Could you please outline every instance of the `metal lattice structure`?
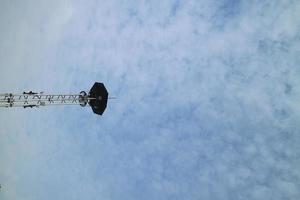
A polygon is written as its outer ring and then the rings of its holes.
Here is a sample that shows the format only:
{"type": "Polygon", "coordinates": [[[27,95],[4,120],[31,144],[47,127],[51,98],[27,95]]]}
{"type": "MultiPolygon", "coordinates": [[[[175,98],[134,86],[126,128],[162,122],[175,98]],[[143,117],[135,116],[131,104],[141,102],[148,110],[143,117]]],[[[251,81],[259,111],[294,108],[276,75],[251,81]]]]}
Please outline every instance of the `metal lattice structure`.
{"type": "Polygon", "coordinates": [[[0,107],[18,107],[29,108],[45,106],[71,105],[79,105],[84,107],[88,105],[92,108],[93,112],[96,114],[102,115],[106,108],[107,104],[108,97],[108,93],[103,83],[96,82],[90,90],[89,92],[82,91],[77,94],[48,94],[32,92],[32,91],[28,92],[24,92],[21,94],[16,94],[10,93],[0,94],[0,107]]]}

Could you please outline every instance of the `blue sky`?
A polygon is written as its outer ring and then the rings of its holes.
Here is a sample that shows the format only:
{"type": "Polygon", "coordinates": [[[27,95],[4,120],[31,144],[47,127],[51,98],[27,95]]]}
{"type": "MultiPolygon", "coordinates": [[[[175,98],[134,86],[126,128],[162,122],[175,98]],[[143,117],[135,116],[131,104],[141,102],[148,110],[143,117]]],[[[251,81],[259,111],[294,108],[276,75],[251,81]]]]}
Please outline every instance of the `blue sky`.
{"type": "Polygon", "coordinates": [[[299,199],[300,177],[300,66],[300,1],[281,1],[202,0],[130,1],[112,0],[76,1],[10,1],[2,0],[0,4],[0,76],[1,92],[22,92],[28,90],[50,92],[77,92],[89,89],[95,81],[104,82],[111,96],[117,96],[118,100],[111,100],[106,111],[102,117],[93,114],[89,108],[71,107],[28,109],[0,109],[0,145],[0,199],[22,199],[26,200],[45,199],[109,199],[113,200],[124,199],[238,199],[299,199]]]}

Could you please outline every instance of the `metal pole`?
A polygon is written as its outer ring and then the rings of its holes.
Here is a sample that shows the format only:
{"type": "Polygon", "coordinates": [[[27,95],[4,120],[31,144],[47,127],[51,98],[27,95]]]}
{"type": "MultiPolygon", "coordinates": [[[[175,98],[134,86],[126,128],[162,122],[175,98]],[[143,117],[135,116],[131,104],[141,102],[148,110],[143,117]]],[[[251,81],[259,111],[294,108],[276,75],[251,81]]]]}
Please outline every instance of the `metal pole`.
{"type": "Polygon", "coordinates": [[[86,93],[74,94],[47,94],[35,93],[31,92],[27,93],[24,92],[23,94],[14,94],[10,93],[0,94],[0,107],[25,107],[23,108],[31,107],[35,107],[53,105],[79,105],[83,106],[87,105],[90,100],[95,99],[87,96],[86,93]]]}

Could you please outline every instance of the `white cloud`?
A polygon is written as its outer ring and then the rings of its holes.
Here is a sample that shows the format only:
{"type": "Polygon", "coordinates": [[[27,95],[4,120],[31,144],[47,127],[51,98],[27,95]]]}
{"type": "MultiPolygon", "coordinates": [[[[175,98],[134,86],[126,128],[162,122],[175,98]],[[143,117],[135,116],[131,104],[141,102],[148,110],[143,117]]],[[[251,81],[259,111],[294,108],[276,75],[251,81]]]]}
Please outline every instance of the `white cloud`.
{"type": "MultiPolygon", "coordinates": [[[[42,82],[39,86],[53,91],[88,89],[94,81],[104,81],[111,95],[118,96],[118,100],[110,101],[105,115],[101,118],[92,114],[90,110],[81,110],[77,108],[30,110],[16,112],[5,117],[1,114],[6,125],[2,127],[1,134],[6,138],[3,143],[3,157],[8,157],[10,148],[14,149],[12,155],[25,157],[21,162],[9,158],[2,175],[11,182],[8,186],[24,184],[31,175],[30,184],[21,191],[29,197],[41,197],[46,194],[49,199],[66,199],[85,198],[96,199],[100,197],[108,199],[164,199],[169,198],[192,199],[241,199],[249,197],[255,199],[269,199],[296,198],[300,193],[294,190],[299,186],[298,154],[299,128],[298,89],[299,61],[297,53],[299,41],[296,37],[299,33],[297,13],[299,2],[267,1],[253,3],[227,0],[223,1],[167,1],[158,6],[157,2],[115,1],[77,1],[71,6],[65,4],[58,6],[54,15],[45,6],[42,10],[46,19],[39,21],[34,18],[32,25],[22,28],[26,42],[35,42],[28,32],[33,32],[40,27],[45,33],[35,37],[40,42],[43,36],[47,44],[33,44],[35,51],[31,54],[20,48],[20,61],[26,55],[32,61],[35,54],[40,55],[46,63],[42,68],[31,67],[35,74],[46,74],[47,78],[36,78],[33,83],[42,82]],[[8,134],[2,134],[14,125],[13,117],[20,114],[19,121],[26,115],[32,122],[26,120],[17,127],[16,137],[9,141],[8,134]],[[21,163],[13,176],[8,168],[16,163],[21,163]],[[47,18],[50,25],[45,27],[43,23],[47,18]],[[26,153],[23,141],[30,147],[26,153]],[[23,137],[23,129],[31,131],[23,137]]],[[[25,74],[23,82],[30,85],[26,77],[33,77],[25,74]]],[[[22,69],[16,63],[11,70],[22,69]]],[[[8,79],[9,86],[14,82],[8,79]]]]}
{"type": "MultiPolygon", "coordinates": [[[[38,88],[37,83],[35,79],[43,80],[47,75],[39,73],[41,68],[46,67],[45,58],[50,50],[56,45],[60,38],[65,24],[71,16],[72,12],[72,8],[68,1],[1,1],[0,6],[0,27],[1,31],[0,40],[0,67],[1,71],[0,76],[1,93],[8,92],[22,92],[25,90],[38,88]]],[[[32,123],[30,117],[32,113],[21,110],[6,110],[2,109],[0,116],[1,123],[0,130],[0,154],[1,160],[0,181],[3,187],[0,193],[1,199],[31,199],[31,197],[26,196],[24,192],[27,186],[23,188],[22,184],[27,184],[23,179],[31,171],[36,159],[41,159],[40,155],[41,147],[38,141],[32,135],[32,130],[28,130],[28,124],[32,123]]],[[[31,180],[29,176],[28,183],[29,188],[31,180]]]]}
{"type": "Polygon", "coordinates": [[[39,74],[41,68],[45,67],[45,59],[47,54],[58,42],[65,24],[71,16],[72,10],[70,3],[67,1],[38,1],[28,1],[24,2],[16,1],[2,1],[0,9],[1,16],[0,23],[1,28],[0,55],[1,73],[0,77],[1,83],[1,90],[9,91],[13,90],[22,89],[29,85],[29,81],[34,79],[38,76],[46,76],[43,74],[39,74]]]}

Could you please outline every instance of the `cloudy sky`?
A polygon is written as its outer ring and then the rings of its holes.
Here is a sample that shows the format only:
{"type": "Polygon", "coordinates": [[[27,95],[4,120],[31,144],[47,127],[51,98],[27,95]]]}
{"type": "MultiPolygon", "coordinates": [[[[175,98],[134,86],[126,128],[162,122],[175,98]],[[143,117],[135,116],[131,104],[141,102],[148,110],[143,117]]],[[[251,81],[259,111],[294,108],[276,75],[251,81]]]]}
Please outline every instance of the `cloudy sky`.
{"type": "Polygon", "coordinates": [[[89,89],[95,81],[104,82],[111,96],[117,96],[118,100],[111,100],[103,116],[94,115],[89,108],[73,107],[55,107],[35,109],[0,109],[0,200],[74,200],[78,199],[95,200],[185,199],[194,200],[202,199],[223,200],[255,199],[274,200],[285,199],[298,200],[300,195],[300,2],[296,0],[163,0],[73,0],[41,0],[0,0],[0,93],[11,92],[36,91],[69,93],[89,89]]]}

